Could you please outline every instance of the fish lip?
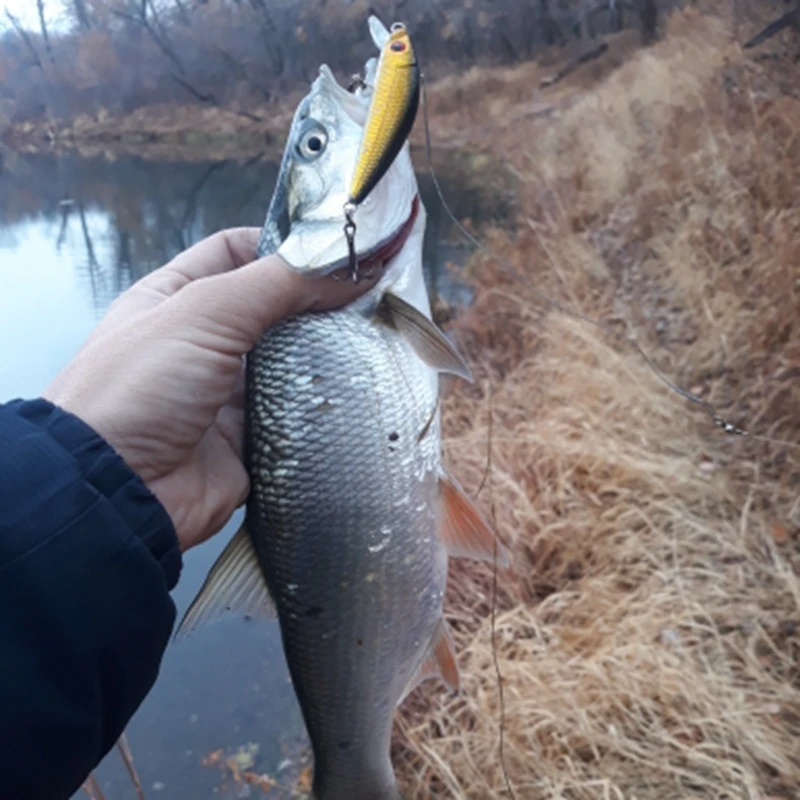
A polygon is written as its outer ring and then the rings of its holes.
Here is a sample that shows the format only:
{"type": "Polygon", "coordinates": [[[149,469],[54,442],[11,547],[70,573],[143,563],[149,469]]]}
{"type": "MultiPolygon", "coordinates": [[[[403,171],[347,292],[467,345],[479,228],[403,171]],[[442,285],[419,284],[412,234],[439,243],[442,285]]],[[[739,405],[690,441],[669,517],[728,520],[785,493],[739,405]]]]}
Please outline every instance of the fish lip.
{"type": "MultiPolygon", "coordinates": [[[[420,198],[416,192],[412,200],[409,216],[394,232],[364,253],[357,253],[358,262],[357,266],[358,274],[362,277],[370,277],[376,269],[380,269],[400,251],[410,235],[419,212],[420,198]]],[[[349,258],[345,256],[333,262],[312,269],[304,268],[291,268],[305,275],[312,277],[329,275],[345,270],[349,271],[349,258]]]]}

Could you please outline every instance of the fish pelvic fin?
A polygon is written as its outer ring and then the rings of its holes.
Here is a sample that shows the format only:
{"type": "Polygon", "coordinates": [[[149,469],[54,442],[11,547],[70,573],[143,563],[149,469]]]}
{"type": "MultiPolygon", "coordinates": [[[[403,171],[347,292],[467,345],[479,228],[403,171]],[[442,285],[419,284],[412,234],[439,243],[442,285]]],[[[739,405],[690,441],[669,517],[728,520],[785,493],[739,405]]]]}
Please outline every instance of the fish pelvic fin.
{"type": "Polygon", "coordinates": [[[198,593],[185,613],[174,636],[176,641],[191,632],[228,616],[251,614],[271,619],[277,615],[266,585],[251,538],[243,522],[239,529],[216,560],[198,593]]]}
{"type": "Polygon", "coordinates": [[[424,659],[410,681],[406,689],[398,702],[398,707],[412,691],[421,683],[429,678],[440,677],[452,691],[458,692],[460,688],[460,676],[454,647],[448,626],[445,619],[441,618],[436,628],[429,648],[424,659]]]}
{"type": "Polygon", "coordinates": [[[467,364],[441,329],[415,307],[397,295],[387,291],[382,296],[376,312],[379,320],[399,333],[404,337],[419,358],[430,367],[438,371],[452,374],[472,382],[472,374],[467,364]]]}
{"type": "Polygon", "coordinates": [[[450,557],[467,558],[494,563],[495,559],[498,566],[508,568],[510,564],[508,552],[477,507],[451,476],[443,474],[440,479],[440,499],[439,536],[450,557]]]}

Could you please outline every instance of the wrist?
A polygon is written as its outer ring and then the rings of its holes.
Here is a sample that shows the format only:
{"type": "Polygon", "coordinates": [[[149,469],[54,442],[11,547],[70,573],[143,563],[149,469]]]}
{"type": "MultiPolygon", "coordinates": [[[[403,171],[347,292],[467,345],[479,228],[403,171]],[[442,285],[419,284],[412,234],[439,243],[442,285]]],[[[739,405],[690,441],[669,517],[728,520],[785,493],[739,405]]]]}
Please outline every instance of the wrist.
{"type": "Polygon", "coordinates": [[[180,547],[172,520],[160,501],[109,442],[81,417],[43,397],[34,401],[15,401],[7,406],[44,433],[70,457],[80,471],[88,488],[112,504],[133,535],[150,553],[162,569],[167,588],[172,589],[177,582],[182,563],[180,547]]]}

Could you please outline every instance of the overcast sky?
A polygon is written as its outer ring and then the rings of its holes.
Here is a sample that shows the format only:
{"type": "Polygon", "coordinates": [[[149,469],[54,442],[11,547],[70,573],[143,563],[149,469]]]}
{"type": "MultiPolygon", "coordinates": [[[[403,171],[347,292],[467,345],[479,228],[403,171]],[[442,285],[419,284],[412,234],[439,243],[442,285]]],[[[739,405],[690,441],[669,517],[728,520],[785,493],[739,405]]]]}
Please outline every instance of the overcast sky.
{"type": "MultiPolygon", "coordinates": [[[[36,0],[0,0],[0,8],[8,9],[18,18],[25,27],[39,29],[39,24],[36,0]]],[[[45,0],[46,19],[49,26],[55,26],[62,14],[62,0],[45,0]]],[[[3,12],[2,17],[3,28],[7,25],[7,21],[3,12]]]]}

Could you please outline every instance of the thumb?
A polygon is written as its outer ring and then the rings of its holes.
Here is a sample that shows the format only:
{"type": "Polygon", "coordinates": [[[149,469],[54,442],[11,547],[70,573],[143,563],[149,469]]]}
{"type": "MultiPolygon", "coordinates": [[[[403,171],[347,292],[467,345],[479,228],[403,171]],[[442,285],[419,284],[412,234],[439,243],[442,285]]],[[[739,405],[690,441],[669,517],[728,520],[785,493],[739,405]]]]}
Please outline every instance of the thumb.
{"type": "Polygon", "coordinates": [[[380,270],[372,278],[354,283],[344,275],[309,278],[292,271],[279,255],[269,255],[232,271],[193,281],[167,302],[174,305],[173,312],[189,318],[193,327],[199,326],[214,334],[226,337],[235,350],[244,354],[256,343],[265,330],[287,317],[313,310],[318,311],[339,307],[351,302],[374,286],[379,278],[380,270]]]}

